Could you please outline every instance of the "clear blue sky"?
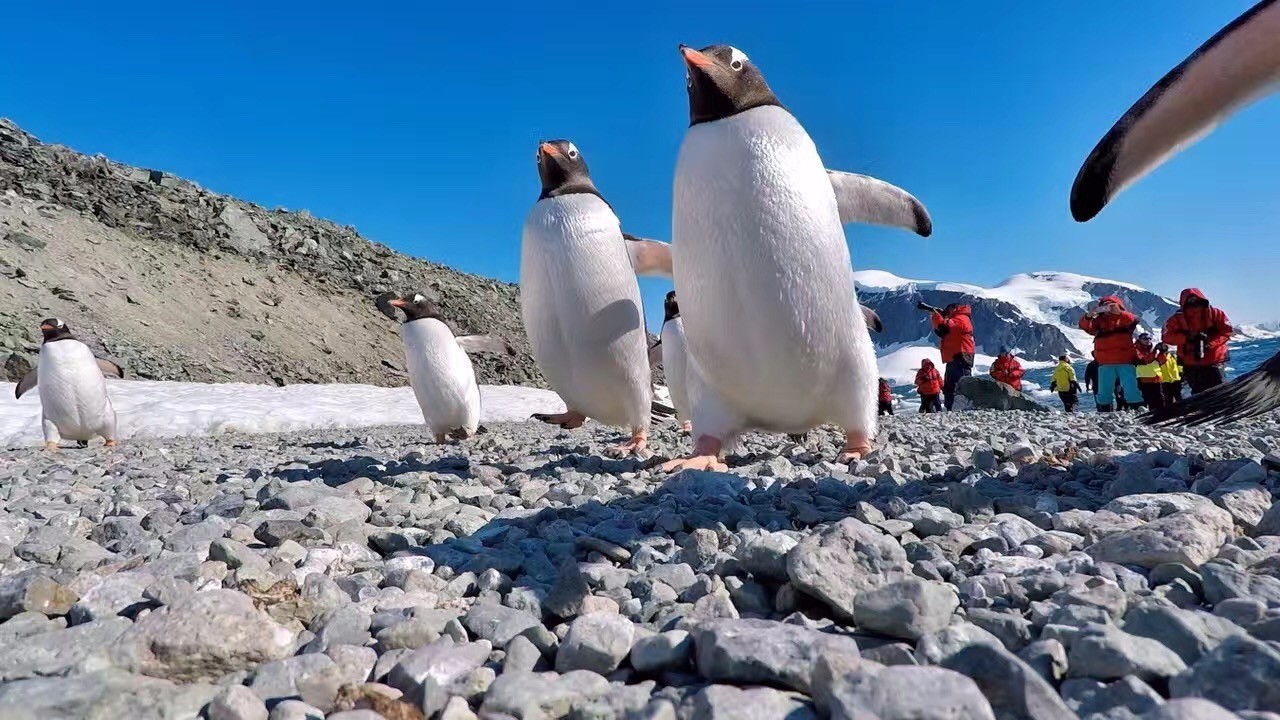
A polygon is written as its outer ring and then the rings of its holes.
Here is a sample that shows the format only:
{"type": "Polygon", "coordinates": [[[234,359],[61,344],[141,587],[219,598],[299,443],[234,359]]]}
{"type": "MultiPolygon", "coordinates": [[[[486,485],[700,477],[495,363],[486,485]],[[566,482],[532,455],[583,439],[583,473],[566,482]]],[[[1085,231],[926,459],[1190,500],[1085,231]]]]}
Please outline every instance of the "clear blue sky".
{"type": "MultiPolygon", "coordinates": [[[[869,173],[909,189],[927,204],[936,225],[928,241],[904,232],[849,226],[854,265],[912,277],[992,284],[1015,272],[1060,269],[1131,281],[1170,295],[1188,283],[1200,285],[1239,322],[1280,318],[1274,276],[1280,268],[1277,229],[1280,100],[1260,103],[1129,191],[1087,226],[1070,220],[1067,194],[1081,161],[1114,120],[1160,76],[1252,1],[1204,0],[945,3],[931,1],[772,3],[519,3],[143,2],[10,2],[0,26],[0,112],[46,141],[191,178],[212,190],[332,218],[394,248],[509,282],[518,279],[520,226],[539,189],[533,156],[538,138],[569,137],[584,152],[598,185],[632,233],[668,239],[673,166],[687,122],[684,71],[675,46],[729,42],[753,57],[778,95],[812,134],[828,167],[869,173]]],[[[660,319],[663,282],[644,284],[649,322],[660,319]]]]}

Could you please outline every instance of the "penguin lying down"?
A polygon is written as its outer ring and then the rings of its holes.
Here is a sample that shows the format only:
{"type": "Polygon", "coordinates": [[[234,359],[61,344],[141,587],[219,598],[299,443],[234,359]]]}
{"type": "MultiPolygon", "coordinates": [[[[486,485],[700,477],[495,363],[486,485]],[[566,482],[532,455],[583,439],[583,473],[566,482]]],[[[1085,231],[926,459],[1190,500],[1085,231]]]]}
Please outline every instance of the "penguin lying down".
{"type": "Polygon", "coordinates": [[[107,393],[104,374],[119,378],[124,378],[124,371],[114,362],[97,358],[85,344],[75,339],[66,323],[59,318],[49,318],[41,322],[42,342],[37,367],[20,380],[15,390],[15,397],[20,398],[33,388],[38,388],[42,409],[42,428],[46,451],[56,451],[62,439],[76,440],[83,448],[92,437],[101,436],[108,447],[116,445],[116,414],[107,393]]]}
{"type": "Polygon", "coordinates": [[[485,335],[456,336],[445,322],[438,303],[421,293],[397,297],[394,293],[385,293],[374,299],[377,309],[392,320],[398,320],[396,309],[400,310],[404,317],[401,330],[410,382],[428,430],[439,444],[449,439],[466,439],[474,435],[478,429],[480,414],[480,392],[468,353],[480,352],[514,355],[516,351],[503,339],[485,335]]]}

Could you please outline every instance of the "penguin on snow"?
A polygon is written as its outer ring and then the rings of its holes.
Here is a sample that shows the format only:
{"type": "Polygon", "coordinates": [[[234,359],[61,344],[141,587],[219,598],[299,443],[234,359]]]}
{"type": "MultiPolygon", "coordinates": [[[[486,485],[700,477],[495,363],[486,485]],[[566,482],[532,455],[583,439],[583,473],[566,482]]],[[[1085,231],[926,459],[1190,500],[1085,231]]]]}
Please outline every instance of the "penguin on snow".
{"type": "Polygon", "coordinates": [[[83,445],[96,436],[102,437],[109,448],[116,444],[116,414],[108,394],[104,374],[119,378],[124,378],[124,371],[114,362],[96,357],[85,344],[75,339],[66,323],[57,317],[42,320],[40,328],[43,336],[37,367],[21,379],[15,388],[15,397],[20,398],[33,388],[38,388],[42,411],[41,422],[46,451],[56,451],[62,439],[76,440],[83,445]]]}
{"type": "Polygon", "coordinates": [[[536,361],[548,383],[567,405],[565,413],[533,415],[536,419],[565,428],[580,427],[588,416],[606,425],[626,427],[630,432],[629,440],[609,451],[614,454],[638,453],[645,448],[652,404],[651,370],[637,274],[671,277],[670,245],[623,233],[620,221],[593,182],[580,150],[566,139],[541,142],[535,155],[542,191],[523,224],[520,279],[522,317],[536,361]]]}
{"type": "Polygon", "coordinates": [[[781,104],[749,57],[735,47],[719,45],[699,50],[683,46],[691,123],[679,152],[674,187],[672,238],[673,268],[687,344],[687,391],[695,440],[693,456],[666,463],[666,470],[725,468],[719,457],[750,428],[797,435],[827,422],[844,428],[846,439],[840,459],[853,459],[870,450],[876,431],[878,373],[866,315],[859,310],[843,223],[859,222],[903,227],[926,237],[933,227],[925,206],[907,192],[872,177],[826,170],[809,134],[781,104]]]}
{"type": "Polygon", "coordinates": [[[376,308],[392,320],[398,319],[395,310],[399,309],[404,315],[401,331],[410,382],[428,430],[439,444],[450,438],[465,439],[474,435],[479,425],[481,400],[474,370],[467,352],[486,352],[514,355],[514,349],[500,339],[487,335],[456,336],[446,323],[437,303],[420,293],[399,297],[387,292],[375,300],[376,308]]]}

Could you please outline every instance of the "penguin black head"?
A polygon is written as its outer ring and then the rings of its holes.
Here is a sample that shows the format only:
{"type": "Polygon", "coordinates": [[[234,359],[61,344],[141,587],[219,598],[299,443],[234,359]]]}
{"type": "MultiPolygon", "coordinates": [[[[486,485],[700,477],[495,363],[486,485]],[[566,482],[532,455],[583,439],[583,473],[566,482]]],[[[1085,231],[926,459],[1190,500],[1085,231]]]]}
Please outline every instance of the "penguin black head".
{"type": "Polygon", "coordinates": [[[550,140],[540,142],[536,155],[537,164],[542,186],[540,200],[569,194],[582,193],[599,194],[590,177],[588,168],[581,154],[574,144],[566,140],[550,140]]]}
{"type": "Polygon", "coordinates": [[[41,322],[40,328],[42,332],[43,340],[45,343],[68,339],[72,339],[73,337],[69,328],[63,320],[56,318],[47,318],[41,322]]]}
{"type": "Polygon", "coordinates": [[[674,290],[667,293],[664,300],[664,323],[680,316],[680,311],[674,290]]]}
{"type": "Polygon", "coordinates": [[[392,319],[397,319],[394,308],[399,308],[404,314],[406,323],[421,319],[431,318],[444,322],[444,318],[438,304],[431,298],[419,293],[397,297],[392,293],[385,293],[377,297],[374,303],[382,313],[392,319]]]}
{"type": "Polygon", "coordinates": [[[691,126],[721,119],[761,106],[781,106],[780,102],[768,86],[763,76],[746,55],[736,48],[726,45],[710,46],[699,51],[681,44],[680,50],[686,64],[691,126]]]}

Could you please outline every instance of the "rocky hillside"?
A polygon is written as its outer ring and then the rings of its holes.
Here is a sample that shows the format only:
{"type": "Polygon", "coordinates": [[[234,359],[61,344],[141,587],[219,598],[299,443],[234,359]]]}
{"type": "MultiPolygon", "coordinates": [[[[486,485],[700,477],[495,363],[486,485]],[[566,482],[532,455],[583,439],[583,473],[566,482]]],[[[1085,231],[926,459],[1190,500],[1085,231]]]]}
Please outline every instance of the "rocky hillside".
{"type": "Polygon", "coordinates": [[[123,362],[137,378],[254,383],[355,382],[382,385],[404,384],[403,353],[396,325],[376,312],[371,299],[384,290],[434,292],[457,332],[488,332],[505,338],[518,350],[515,358],[475,356],[481,382],[542,385],[520,319],[516,287],[401,254],[364,238],[354,228],[279,208],[271,210],[213,192],[160,171],[137,168],[41,142],[9,121],[0,119],[0,360],[6,359],[6,376],[21,375],[38,350],[38,321],[51,315],[65,319],[83,340],[123,362]]]}
{"type": "Polygon", "coordinates": [[[920,301],[940,308],[954,302],[970,305],[978,352],[994,356],[1002,346],[1017,350],[1022,358],[1040,361],[1051,360],[1062,354],[1086,357],[1093,343],[1076,325],[1090,303],[1106,295],[1118,295],[1129,309],[1141,318],[1143,327],[1157,336],[1164,322],[1178,308],[1174,301],[1131,284],[1059,272],[1041,272],[1017,275],[990,289],[959,283],[907,280],[882,271],[862,271],[855,274],[860,302],[878,312],[885,330],[874,338],[881,348],[920,342],[934,343],[927,314],[915,308],[920,301]]]}

